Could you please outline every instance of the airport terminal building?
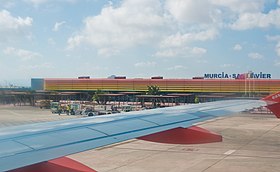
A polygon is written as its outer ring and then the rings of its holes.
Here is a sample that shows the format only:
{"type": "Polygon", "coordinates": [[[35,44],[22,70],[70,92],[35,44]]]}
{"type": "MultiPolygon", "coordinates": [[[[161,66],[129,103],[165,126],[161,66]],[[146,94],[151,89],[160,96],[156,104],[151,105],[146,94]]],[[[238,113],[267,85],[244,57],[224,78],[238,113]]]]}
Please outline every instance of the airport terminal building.
{"type": "Polygon", "coordinates": [[[165,79],[162,77],[154,77],[143,79],[144,78],[129,79],[125,77],[105,78],[104,79],[98,78],[81,77],[77,78],[35,78],[31,79],[31,86],[33,90],[56,91],[70,91],[89,92],[93,91],[100,90],[111,92],[143,92],[147,91],[147,86],[154,85],[159,87],[161,92],[170,93],[262,93],[267,94],[276,92],[280,90],[280,79],[262,78],[220,78],[216,77],[214,78],[208,75],[209,78],[199,77],[195,77],[192,79],[165,79]]]}

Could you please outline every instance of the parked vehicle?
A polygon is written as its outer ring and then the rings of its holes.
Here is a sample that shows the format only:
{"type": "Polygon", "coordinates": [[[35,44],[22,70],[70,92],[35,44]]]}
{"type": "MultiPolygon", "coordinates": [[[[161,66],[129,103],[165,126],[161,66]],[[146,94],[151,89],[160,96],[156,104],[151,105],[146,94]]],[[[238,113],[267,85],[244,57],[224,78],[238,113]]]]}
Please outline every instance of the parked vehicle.
{"type": "Polygon", "coordinates": [[[50,104],[50,108],[52,113],[60,113],[58,112],[62,113],[61,105],[60,102],[51,102],[50,104]]]}

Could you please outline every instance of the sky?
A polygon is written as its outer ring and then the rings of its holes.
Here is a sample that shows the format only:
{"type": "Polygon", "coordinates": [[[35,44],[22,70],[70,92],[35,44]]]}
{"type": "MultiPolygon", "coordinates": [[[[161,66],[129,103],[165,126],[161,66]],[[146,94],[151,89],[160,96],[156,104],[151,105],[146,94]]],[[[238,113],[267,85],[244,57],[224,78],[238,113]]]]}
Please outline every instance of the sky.
{"type": "Polygon", "coordinates": [[[29,86],[31,78],[76,78],[80,76],[89,76],[93,78],[105,78],[111,75],[126,76],[130,78],[148,78],[152,76],[162,76],[166,78],[191,78],[195,76],[202,76],[206,73],[243,73],[248,71],[270,73],[274,79],[280,79],[280,0],[114,0],[110,1],[100,0],[0,0],[0,86],[14,85],[29,86]]]}

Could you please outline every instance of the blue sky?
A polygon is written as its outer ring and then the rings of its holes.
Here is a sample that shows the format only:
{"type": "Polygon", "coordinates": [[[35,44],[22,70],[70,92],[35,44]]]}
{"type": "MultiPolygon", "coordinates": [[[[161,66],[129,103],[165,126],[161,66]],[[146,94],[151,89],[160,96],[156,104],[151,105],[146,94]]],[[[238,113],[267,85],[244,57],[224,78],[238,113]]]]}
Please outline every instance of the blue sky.
{"type": "Polygon", "coordinates": [[[79,76],[86,75],[96,78],[103,78],[114,74],[134,78],[156,76],[162,76],[166,78],[190,78],[194,76],[202,76],[206,73],[242,73],[249,71],[271,73],[273,78],[280,78],[280,0],[171,0],[115,0],[111,1],[97,0],[0,0],[0,87],[9,84],[29,86],[31,78],[75,78],[79,76]]]}

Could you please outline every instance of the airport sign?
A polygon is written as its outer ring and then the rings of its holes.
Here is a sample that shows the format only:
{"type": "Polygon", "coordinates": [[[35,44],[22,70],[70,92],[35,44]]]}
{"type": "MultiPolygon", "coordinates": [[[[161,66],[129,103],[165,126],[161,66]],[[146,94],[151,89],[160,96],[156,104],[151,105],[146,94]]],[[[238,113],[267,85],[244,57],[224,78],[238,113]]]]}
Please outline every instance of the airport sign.
{"type": "Polygon", "coordinates": [[[237,74],[239,73],[234,73],[230,74],[223,72],[219,73],[208,73],[204,74],[204,78],[207,79],[249,79],[247,78],[256,79],[271,79],[271,74],[261,72],[257,73],[252,72],[237,74]]]}

